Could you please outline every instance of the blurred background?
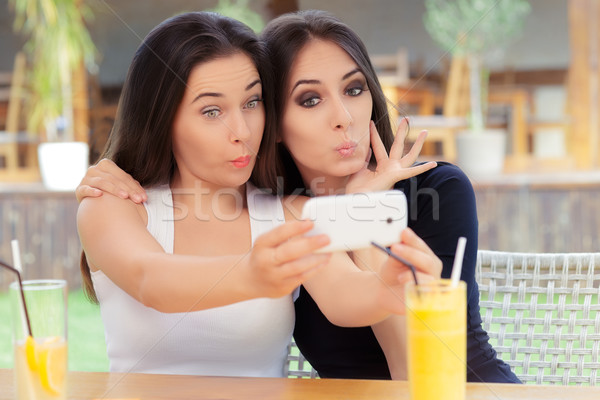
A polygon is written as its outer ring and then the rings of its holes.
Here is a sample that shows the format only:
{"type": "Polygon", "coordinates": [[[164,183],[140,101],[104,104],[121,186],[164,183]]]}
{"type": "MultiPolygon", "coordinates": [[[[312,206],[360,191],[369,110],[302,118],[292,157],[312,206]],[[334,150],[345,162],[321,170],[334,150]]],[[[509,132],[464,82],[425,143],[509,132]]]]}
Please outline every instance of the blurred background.
{"type": "MultiPolygon", "coordinates": [[[[599,247],[600,143],[599,96],[600,74],[600,0],[192,0],[0,0],[0,247],[0,260],[12,261],[11,240],[18,238],[25,278],[63,278],[69,281],[69,369],[74,370],[106,370],[108,366],[99,309],[85,299],[80,289],[79,258],[81,250],[75,224],[77,205],[73,191],[89,164],[96,161],[110,133],[122,85],[133,54],[146,34],[161,21],[180,12],[213,9],[243,20],[259,32],[268,20],[286,12],[316,8],[332,12],[360,34],[369,52],[389,102],[389,116],[394,125],[402,116],[410,116],[411,131],[407,145],[422,128],[431,132],[421,158],[456,162],[471,178],[477,199],[479,226],[479,248],[515,252],[598,252],[599,247]]],[[[0,324],[0,369],[12,366],[9,324],[0,324]]],[[[15,277],[2,273],[0,279],[0,317],[4,321],[9,313],[6,287],[15,277]]]]}
{"type": "MultiPolygon", "coordinates": [[[[179,12],[215,9],[244,20],[259,32],[268,20],[285,12],[316,8],[330,11],[356,30],[366,45],[390,103],[390,117],[395,125],[403,115],[411,116],[411,138],[423,128],[431,131],[422,159],[444,160],[459,164],[473,181],[478,203],[481,249],[530,252],[598,252],[599,205],[595,200],[600,192],[598,94],[600,79],[600,0],[472,0],[466,1],[425,0],[326,0],[176,0],[168,1],[0,0],[0,143],[0,259],[11,260],[10,239],[19,239],[26,277],[65,277],[75,289],[80,285],[78,263],[80,247],[75,226],[76,203],[73,191],[87,165],[96,161],[110,132],[121,88],[131,58],[145,35],[158,23],[179,12]],[[58,160],[45,165],[51,146],[67,144],[72,148],[58,150],[58,160]],[[472,8],[456,9],[458,3],[479,4],[486,11],[475,15],[472,8]],[[500,155],[487,155],[475,160],[475,169],[468,164],[485,149],[498,150],[500,155]],[[473,106],[480,100],[481,120],[478,127],[473,106]],[[476,138],[475,150],[470,150],[464,137],[476,138]],[[53,168],[63,180],[54,183],[49,176],[53,168]],[[485,144],[479,141],[499,136],[500,141],[485,144]],[[475,134],[464,132],[483,129],[494,131],[475,134]]],[[[2,286],[11,278],[0,277],[2,286]]]]}

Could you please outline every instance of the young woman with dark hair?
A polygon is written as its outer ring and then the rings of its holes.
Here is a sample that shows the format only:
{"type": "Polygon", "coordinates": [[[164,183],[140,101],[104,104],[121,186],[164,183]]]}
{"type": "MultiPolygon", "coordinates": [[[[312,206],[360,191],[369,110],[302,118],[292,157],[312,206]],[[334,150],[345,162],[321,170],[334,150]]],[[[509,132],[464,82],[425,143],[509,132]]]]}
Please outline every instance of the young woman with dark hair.
{"type": "MultiPolygon", "coordinates": [[[[354,125],[365,124],[371,119],[371,141],[373,148],[373,161],[378,152],[377,169],[384,162],[393,163],[401,149],[396,150],[384,95],[363,43],[355,32],[339,20],[326,12],[311,10],[281,16],[269,23],[261,35],[267,46],[275,73],[275,111],[278,146],[265,148],[266,157],[256,162],[259,167],[264,160],[277,159],[278,175],[285,177],[285,195],[304,188],[316,195],[339,191],[356,191],[365,184],[369,190],[393,188],[404,191],[409,202],[409,225],[427,244],[443,262],[442,276],[449,279],[458,237],[468,238],[461,278],[467,283],[468,302],[467,357],[467,377],[469,381],[500,382],[520,382],[506,363],[498,359],[481,324],[478,289],[475,277],[478,231],[475,197],[469,180],[460,169],[450,164],[441,162],[434,168],[408,179],[394,180],[392,174],[381,174],[365,169],[359,172],[359,163],[349,164],[346,159],[342,160],[328,146],[331,136],[326,133],[332,121],[354,125]],[[371,98],[373,107],[360,109],[354,105],[361,96],[371,98]],[[337,120],[333,117],[341,108],[349,115],[340,114],[337,120]],[[390,153],[391,160],[385,160],[385,150],[390,153]]],[[[302,288],[299,298],[295,301],[296,319],[294,337],[301,351],[322,377],[343,378],[390,378],[390,371],[380,345],[370,328],[343,328],[329,323],[309,294],[302,288]]],[[[275,188],[277,183],[267,180],[256,182],[257,186],[275,188]]],[[[354,138],[358,148],[368,146],[369,139],[354,138]]],[[[389,364],[394,356],[385,351],[389,364]]],[[[398,134],[402,135],[405,125],[401,124],[398,134]]]]}
{"type": "MultiPolygon", "coordinates": [[[[257,173],[253,175],[254,183],[280,193],[304,193],[317,195],[346,190],[359,191],[364,188],[374,190],[392,187],[404,191],[409,202],[409,226],[434,252],[443,262],[442,276],[449,277],[458,238],[464,236],[468,238],[461,279],[468,285],[467,377],[469,381],[500,382],[520,382],[508,366],[498,358],[481,323],[478,288],[475,279],[478,227],[474,192],[468,179],[460,169],[448,163],[439,162],[435,168],[398,179],[389,173],[378,173],[376,167],[386,171],[405,167],[412,159],[399,157],[403,150],[394,144],[392,127],[389,122],[385,98],[362,41],[349,27],[328,13],[320,11],[305,11],[284,15],[270,22],[262,33],[270,54],[275,78],[275,106],[277,122],[273,127],[276,145],[266,145],[257,163],[257,172],[276,166],[278,176],[283,178],[283,191],[275,177],[257,173]],[[365,124],[364,110],[359,111],[347,103],[360,96],[370,98],[372,102],[367,108],[368,120],[374,121],[369,133],[340,149],[326,147],[327,139],[336,136],[327,132],[329,123],[338,121],[343,131],[350,125],[365,124]],[[345,157],[356,143],[354,154],[359,154],[369,142],[369,134],[374,157],[379,154],[378,165],[368,169],[355,158],[345,157]],[[331,76],[332,62],[345,60],[343,74],[331,76]],[[294,90],[298,81],[307,89],[297,96],[294,90]],[[360,79],[356,82],[354,74],[345,78],[346,73],[360,71],[360,79]],[[296,68],[300,59],[308,61],[305,68],[296,68]],[[300,69],[299,78],[292,76],[295,68],[300,69]],[[331,104],[345,104],[331,111],[331,104]],[[384,150],[389,152],[390,158],[386,159],[384,150]]],[[[343,328],[330,323],[303,286],[295,303],[296,317],[294,336],[301,350],[322,377],[390,379],[390,369],[383,351],[371,328],[343,328]]],[[[103,189],[139,203],[145,199],[144,190],[109,161],[104,160],[90,170],[77,192],[78,197],[101,195],[103,189]]],[[[401,143],[406,122],[400,124],[395,144],[401,143]]]]}
{"type": "MultiPolygon", "coordinates": [[[[109,195],[82,200],[76,220],[84,252],[81,265],[86,291],[100,303],[111,371],[246,376],[281,376],[294,323],[292,292],[303,283],[332,323],[347,326],[365,326],[386,318],[392,312],[403,312],[403,283],[412,278],[407,267],[387,259],[380,275],[359,271],[345,253],[312,254],[329,242],[327,236],[304,237],[312,223],[293,220],[307,198],[296,196],[285,200],[265,194],[247,182],[263,146],[273,146],[276,138],[269,138],[269,128],[261,145],[265,124],[272,125],[270,69],[263,45],[249,28],[239,22],[216,14],[203,12],[178,15],[160,24],[146,37],[136,53],[127,76],[115,124],[105,155],[147,189],[147,201],[141,205],[109,195]]],[[[415,263],[423,280],[438,276],[442,264],[414,234],[403,234],[405,244],[420,256],[415,263]]],[[[266,181],[272,169],[267,165],[254,169],[266,181]]]]}

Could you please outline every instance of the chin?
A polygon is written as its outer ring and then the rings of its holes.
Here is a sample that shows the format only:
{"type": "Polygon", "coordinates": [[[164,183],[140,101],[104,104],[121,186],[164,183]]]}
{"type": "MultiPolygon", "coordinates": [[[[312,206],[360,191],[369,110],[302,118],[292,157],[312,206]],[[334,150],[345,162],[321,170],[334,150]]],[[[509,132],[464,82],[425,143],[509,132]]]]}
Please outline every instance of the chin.
{"type": "Polygon", "coordinates": [[[350,160],[344,160],[339,164],[342,164],[339,169],[337,169],[338,174],[334,174],[340,177],[347,176],[351,175],[359,171],[363,168],[364,164],[364,158],[367,156],[365,155],[361,157],[356,157],[350,160]]]}

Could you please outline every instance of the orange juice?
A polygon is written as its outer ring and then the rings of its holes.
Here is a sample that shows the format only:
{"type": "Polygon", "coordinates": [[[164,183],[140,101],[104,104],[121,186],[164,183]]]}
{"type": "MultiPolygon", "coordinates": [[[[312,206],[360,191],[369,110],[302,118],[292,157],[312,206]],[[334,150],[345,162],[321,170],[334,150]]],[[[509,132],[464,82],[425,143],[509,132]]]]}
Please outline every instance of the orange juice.
{"type": "Polygon", "coordinates": [[[465,400],[466,368],[466,287],[463,281],[456,287],[451,287],[449,280],[441,280],[418,286],[418,292],[413,285],[407,285],[407,324],[408,372],[411,400],[465,400]]]}
{"type": "Polygon", "coordinates": [[[59,336],[34,340],[30,337],[24,341],[15,343],[15,384],[17,400],[62,400],[66,399],[67,346],[65,339],[59,336]]]}
{"type": "Polygon", "coordinates": [[[67,288],[66,281],[53,279],[42,279],[17,282],[10,284],[10,294],[13,323],[14,360],[16,399],[21,400],[27,399],[34,400],[66,400],[67,344],[67,288]]]}

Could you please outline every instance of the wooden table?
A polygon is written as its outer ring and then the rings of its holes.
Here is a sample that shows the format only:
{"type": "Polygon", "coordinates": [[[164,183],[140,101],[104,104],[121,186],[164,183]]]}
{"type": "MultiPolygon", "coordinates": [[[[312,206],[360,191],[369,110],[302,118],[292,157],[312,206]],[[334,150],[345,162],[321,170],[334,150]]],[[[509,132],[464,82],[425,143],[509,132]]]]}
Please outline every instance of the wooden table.
{"type": "MultiPolygon", "coordinates": [[[[185,399],[272,400],[336,400],[363,400],[396,400],[409,399],[408,383],[403,381],[336,380],[330,379],[250,378],[203,377],[195,376],[74,372],[69,372],[70,389],[68,399],[86,400],[95,399],[159,399],[180,400],[185,399]]],[[[467,388],[467,399],[487,400],[512,399],[526,400],[567,399],[588,400],[600,398],[600,388],[565,386],[546,386],[499,384],[480,384],[468,383],[467,388]]],[[[13,400],[14,392],[12,370],[0,370],[0,400],[13,400]]]]}

